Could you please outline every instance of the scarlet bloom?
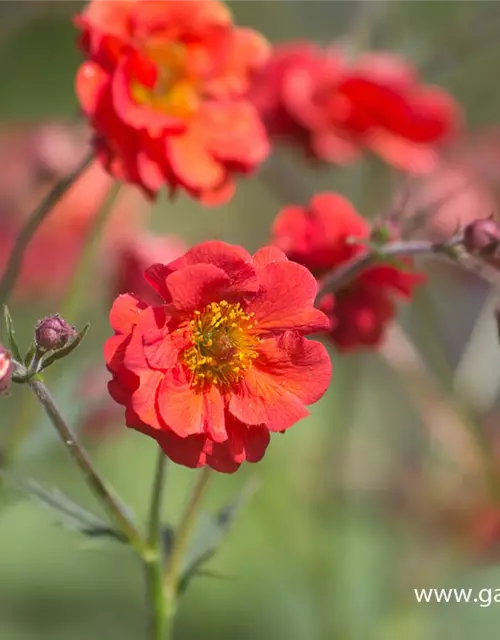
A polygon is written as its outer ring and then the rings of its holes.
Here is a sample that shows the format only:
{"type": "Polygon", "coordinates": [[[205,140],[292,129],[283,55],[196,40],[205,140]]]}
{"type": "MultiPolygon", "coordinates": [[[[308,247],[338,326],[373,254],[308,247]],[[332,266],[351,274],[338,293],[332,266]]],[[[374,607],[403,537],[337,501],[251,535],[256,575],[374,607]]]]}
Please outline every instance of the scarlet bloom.
{"type": "Polygon", "coordinates": [[[152,198],[165,184],[173,191],[179,187],[207,203],[219,203],[230,199],[234,189],[232,173],[250,173],[265,159],[269,151],[266,133],[256,109],[245,97],[252,74],[263,64],[268,54],[268,44],[258,33],[233,26],[229,10],[217,0],[92,0],[75,22],[82,31],[81,46],[88,59],[79,69],[76,81],[76,90],[82,107],[95,129],[97,151],[106,168],[118,178],[137,184],[152,198]]]}
{"type": "Polygon", "coordinates": [[[330,326],[327,317],[313,305],[318,286],[312,275],[302,266],[289,261],[276,247],[265,247],[252,256],[241,247],[213,241],[198,245],[168,265],[155,264],[146,271],[146,279],[163,300],[163,304],[151,307],[130,294],[119,295],[112,308],[110,320],[115,333],[105,344],[105,358],[112,377],[108,387],[112,397],[126,408],[126,424],[154,438],[173,461],[189,467],[209,466],[221,472],[234,472],[243,461],[256,462],[263,457],[272,432],[282,432],[309,414],[306,406],[319,400],[327,388],[331,377],[331,364],[325,346],[303,337],[313,332],[324,331],[330,326]]]}
{"type": "MultiPolygon", "coordinates": [[[[345,262],[366,252],[367,248],[358,242],[370,239],[371,228],[368,222],[360,216],[347,200],[335,193],[323,193],[315,196],[307,207],[291,206],[284,208],[276,218],[273,228],[273,243],[284,251],[290,259],[303,264],[320,280],[327,272],[342,266],[345,262]]],[[[382,339],[386,325],[396,313],[394,298],[410,299],[415,286],[423,281],[424,275],[410,271],[411,262],[406,269],[388,265],[378,265],[367,268],[337,293],[324,296],[319,307],[326,312],[331,321],[329,336],[337,348],[342,351],[363,347],[376,347],[382,339]]]]}
{"type": "Polygon", "coordinates": [[[252,97],[272,133],[290,135],[306,146],[309,152],[324,161],[345,164],[354,161],[363,149],[374,151],[386,161],[400,169],[419,173],[431,170],[437,162],[436,147],[451,138],[457,129],[460,119],[459,109],[453,100],[442,89],[421,84],[415,69],[395,55],[379,52],[368,53],[351,62],[338,47],[323,49],[306,42],[277,47],[268,63],[255,82],[252,97]]]}

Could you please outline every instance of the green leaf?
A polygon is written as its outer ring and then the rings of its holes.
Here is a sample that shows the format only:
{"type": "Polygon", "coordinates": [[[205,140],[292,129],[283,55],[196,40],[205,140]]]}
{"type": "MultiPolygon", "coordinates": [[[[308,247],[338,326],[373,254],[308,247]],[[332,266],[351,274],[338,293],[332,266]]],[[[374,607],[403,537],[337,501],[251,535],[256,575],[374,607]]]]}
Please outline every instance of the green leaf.
{"type": "Polygon", "coordinates": [[[15,339],[15,333],[12,318],[8,307],[4,304],[4,321],[7,333],[8,342],[10,350],[12,354],[17,362],[22,363],[23,361],[17,343],[15,339]]]}
{"type": "Polygon", "coordinates": [[[69,355],[72,351],[78,347],[83,340],[88,331],[91,324],[87,323],[75,338],[74,340],[64,347],[56,351],[42,361],[39,372],[51,365],[56,361],[60,359],[69,355]]]}
{"type": "MultiPolygon", "coordinates": [[[[216,552],[242,507],[257,488],[253,482],[248,484],[232,502],[214,514],[201,513],[184,559],[179,586],[179,593],[184,592],[192,578],[202,573],[201,568],[216,552]]],[[[209,575],[205,571],[202,575],[209,575]]]]}
{"type": "Polygon", "coordinates": [[[31,479],[23,479],[9,473],[2,472],[2,476],[9,480],[13,485],[42,506],[48,509],[57,516],[58,521],[67,528],[78,531],[92,538],[110,538],[126,544],[124,536],[113,528],[105,521],[85,509],[57,490],[53,489],[49,491],[31,479]]]}

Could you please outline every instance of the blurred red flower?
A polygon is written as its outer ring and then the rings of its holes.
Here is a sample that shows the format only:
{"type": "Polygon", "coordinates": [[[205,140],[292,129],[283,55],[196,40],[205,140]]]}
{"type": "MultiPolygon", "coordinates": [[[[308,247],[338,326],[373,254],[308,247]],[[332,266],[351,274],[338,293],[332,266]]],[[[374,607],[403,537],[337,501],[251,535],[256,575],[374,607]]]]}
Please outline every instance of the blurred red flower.
{"type": "MultiPolygon", "coordinates": [[[[327,272],[339,267],[348,260],[367,251],[366,247],[355,240],[369,240],[371,233],[370,224],[360,216],[347,200],[335,193],[323,193],[315,196],[307,207],[291,206],[284,208],[277,217],[273,226],[273,243],[286,253],[289,259],[304,265],[320,280],[327,272]]],[[[319,305],[331,319],[329,337],[338,349],[343,351],[363,347],[375,347],[380,343],[386,326],[396,313],[394,298],[410,299],[415,286],[424,280],[424,275],[410,271],[411,263],[407,260],[408,270],[390,265],[378,265],[367,268],[335,295],[325,295],[319,305]]]]}
{"type": "Polygon", "coordinates": [[[268,54],[268,43],[257,32],[233,26],[229,9],[216,0],[163,0],[93,0],[75,21],[83,33],[79,42],[88,59],[79,69],[76,81],[76,90],[83,109],[95,130],[97,151],[106,168],[115,176],[138,185],[152,198],[166,184],[173,192],[180,186],[207,204],[225,202],[234,192],[232,173],[250,173],[265,159],[269,151],[265,129],[256,110],[246,97],[251,76],[264,62],[268,54]]]}
{"type": "Polygon", "coordinates": [[[288,261],[285,255],[273,246],[260,249],[253,257],[242,248],[215,241],[199,244],[169,265],[156,264],[147,270],[145,277],[164,301],[164,305],[150,306],[128,294],[119,296],[112,307],[110,320],[115,333],[105,344],[105,358],[112,377],[108,389],[115,400],[126,407],[126,424],[154,438],[173,461],[189,467],[209,466],[221,472],[234,472],[243,461],[256,462],[262,458],[269,443],[271,432],[282,432],[309,414],[305,406],[319,400],[327,388],[331,375],[331,363],[323,344],[305,339],[305,335],[329,328],[328,318],[313,306],[317,283],[304,267],[288,261]]]}
{"type": "MultiPolygon", "coordinates": [[[[81,160],[88,137],[82,128],[53,123],[0,133],[0,218],[2,225],[0,240],[0,271],[4,268],[15,241],[25,221],[56,181],[75,168],[81,160]]],[[[57,298],[63,294],[69,282],[98,211],[106,198],[113,181],[99,165],[95,162],[57,203],[40,227],[24,255],[21,272],[15,291],[17,300],[33,297],[57,298]]],[[[129,188],[123,188],[108,221],[103,240],[103,253],[109,261],[115,250],[143,219],[144,199],[129,188]]]]}
{"type": "Polygon", "coordinates": [[[421,84],[415,69],[395,55],[381,52],[367,53],[350,62],[340,49],[331,48],[323,49],[309,43],[295,43],[277,47],[268,63],[257,77],[251,92],[252,99],[260,111],[272,134],[284,134],[296,138],[307,147],[308,151],[322,160],[343,164],[354,161],[363,149],[370,149],[396,168],[417,173],[426,172],[433,168],[437,160],[436,147],[452,137],[459,125],[461,117],[457,104],[441,89],[421,84]]]}
{"type": "Polygon", "coordinates": [[[186,250],[184,243],[178,238],[174,236],[157,236],[141,231],[140,233],[127,236],[121,244],[116,248],[112,270],[112,299],[123,293],[130,293],[148,304],[161,304],[161,298],[147,282],[144,276],[146,269],[154,263],[169,263],[182,255],[186,250]]]}

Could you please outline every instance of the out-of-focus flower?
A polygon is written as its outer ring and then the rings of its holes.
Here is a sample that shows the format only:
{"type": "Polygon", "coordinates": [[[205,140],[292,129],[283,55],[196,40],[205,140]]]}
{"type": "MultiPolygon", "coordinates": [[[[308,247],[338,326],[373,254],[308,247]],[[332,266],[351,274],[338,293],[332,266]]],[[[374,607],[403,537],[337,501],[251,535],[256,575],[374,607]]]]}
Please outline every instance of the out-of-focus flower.
{"type": "Polygon", "coordinates": [[[174,236],[155,236],[145,232],[140,233],[128,236],[116,249],[112,271],[112,293],[113,299],[123,293],[130,293],[148,304],[159,304],[161,299],[145,279],[144,273],[149,266],[156,263],[168,264],[186,252],[185,244],[178,238],[174,236]]]}
{"type": "MultiPolygon", "coordinates": [[[[0,272],[4,267],[16,239],[27,218],[56,181],[76,167],[85,151],[85,142],[88,137],[81,127],[52,124],[38,126],[15,133],[0,134],[0,219],[2,226],[0,237],[0,272]]],[[[22,268],[14,294],[18,300],[32,297],[55,298],[62,295],[71,277],[96,216],[107,196],[113,179],[95,162],[58,202],[42,224],[28,247],[23,259],[22,268]]],[[[144,200],[132,189],[123,187],[107,223],[103,240],[103,254],[109,262],[115,249],[129,234],[134,234],[139,222],[143,221],[144,200]]]]}
{"type": "MultiPolygon", "coordinates": [[[[273,226],[273,243],[284,251],[290,259],[305,265],[319,280],[328,272],[343,265],[349,259],[361,256],[369,249],[358,241],[366,241],[370,238],[371,230],[369,223],[361,217],[347,200],[335,193],[323,193],[315,196],[307,207],[293,206],[284,208],[277,217],[273,226]]],[[[395,299],[410,299],[415,286],[423,281],[424,275],[411,271],[411,262],[407,261],[403,267],[382,264],[368,267],[334,295],[325,295],[319,306],[331,318],[330,339],[340,351],[363,347],[375,347],[381,342],[386,325],[396,314],[395,299]]]]}
{"type": "Polygon", "coordinates": [[[46,351],[59,349],[65,346],[71,339],[75,338],[77,334],[74,328],[65,321],[58,313],[44,318],[38,321],[35,328],[35,340],[38,347],[46,351]]]}
{"type": "Polygon", "coordinates": [[[479,219],[472,222],[465,227],[463,231],[463,241],[465,249],[472,254],[487,259],[493,258],[500,259],[500,225],[492,218],[486,219],[479,219]]]}
{"type": "Polygon", "coordinates": [[[0,395],[8,393],[10,389],[13,365],[10,353],[0,344],[0,395]]]}
{"type": "Polygon", "coordinates": [[[265,247],[252,256],[240,247],[212,241],[198,245],[168,265],[156,264],[146,271],[147,280],[165,302],[160,306],[150,306],[128,294],[119,296],[112,307],[110,321],[115,333],[105,344],[105,359],[113,377],[109,384],[111,396],[126,408],[126,424],[154,438],[173,461],[189,467],[209,466],[221,472],[235,472],[243,461],[256,462],[262,458],[269,443],[271,433],[284,431],[309,414],[306,406],[319,400],[329,385],[332,364],[323,345],[305,338],[306,334],[327,330],[329,323],[325,315],[313,306],[318,284],[303,266],[288,261],[285,255],[275,247],[265,247]]]}
{"type": "Polygon", "coordinates": [[[402,170],[420,173],[429,171],[437,164],[436,147],[449,140],[458,128],[461,119],[459,107],[443,90],[421,84],[415,69],[395,55],[381,52],[367,53],[350,62],[340,49],[332,48],[323,49],[308,43],[297,43],[277,47],[272,57],[255,82],[251,95],[272,133],[292,136],[305,144],[310,152],[321,160],[343,164],[353,162],[363,149],[371,150],[389,163],[402,170]]]}
{"type": "Polygon", "coordinates": [[[414,181],[410,189],[405,188],[397,197],[396,202],[400,201],[404,202],[404,216],[408,219],[420,217],[422,234],[437,241],[446,239],[472,222],[481,219],[486,219],[499,210],[500,200],[500,128],[495,126],[482,129],[461,137],[454,143],[448,146],[437,167],[428,175],[414,181]]]}
{"type": "Polygon", "coordinates": [[[159,2],[152,0],[93,0],[76,20],[82,32],[81,47],[90,60],[83,63],[77,75],[76,88],[80,102],[95,131],[96,149],[105,167],[115,176],[140,186],[152,198],[165,184],[174,192],[179,186],[207,204],[219,203],[229,199],[234,189],[232,173],[250,173],[267,157],[269,150],[265,129],[256,110],[246,97],[251,77],[267,58],[269,45],[260,35],[248,29],[236,28],[226,7],[216,0],[166,0],[159,2]]]}

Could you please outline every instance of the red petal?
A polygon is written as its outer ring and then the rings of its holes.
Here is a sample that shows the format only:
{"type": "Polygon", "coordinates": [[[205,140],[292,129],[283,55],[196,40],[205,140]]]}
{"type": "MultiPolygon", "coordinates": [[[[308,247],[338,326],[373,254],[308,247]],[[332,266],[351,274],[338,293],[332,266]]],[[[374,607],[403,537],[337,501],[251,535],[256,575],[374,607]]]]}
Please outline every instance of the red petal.
{"type": "Polygon", "coordinates": [[[313,306],[318,287],[315,279],[305,267],[292,262],[274,262],[266,266],[259,271],[260,291],[248,306],[248,311],[255,313],[258,331],[269,331],[293,329],[304,333],[308,333],[329,330],[330,324],[326,316],[313,306]]]}
{"type": "Polygon", "coordinates": [[[169,160],[174,174],[188,189],[201,190],[212,190],[225,182],[227,172],[220,162],[214,159],[206,147],[206,140],[191,129],[187,133],[172,137],[166,139],[166,154],[169,160]]]}
{"type": "Polygon", "coordinates": [[[166,285],[170,294],[172,302],[176,309],[186,312],[191,312],[197,309],[201,310],[211,301],[219,299],[220,293],[231,289],[229,276],[221,269],[211,264],[195,264],[170,274],[166,279],[166,285]]]}
{"type": "Polygon", "coordinates": [[[172,271],[177,271],[191,265],[201,264],[212,265],[221,269],[229,276],[231,284],[226,291],[230,293],[236,293],[241,294],[258,292],[259,285],[251,255],[240,246],[232,245],[219,241],[208,241],[199,244],[191,249],[182,257],[170,263],[167,268],[172,271]]]}
{"type": "Polygon", "coordinates": [[[79,68],[77,72],[75,90],[83,110],[88,117],[93,117],[97,109],[98,104],[103,93],[110,79],[109,75],[93,62],[89,61],[83,63],[79,68]]]}
{"type": "Polygon", "coordinates": [[[332,370],[331,360],[325,346],[319,342],[303,338],[295,332],[287,332],[281,336],[262,341],[259,347],[259,356],[255,364],[259,369],[279,380],[279,386],[291,393],[307,405],[317,402],[323,395],[329,386],[332,370]]]}
{"type": "Polygon", "coordinates": [[[203,392],[194,390],[191,386],[183,369],[179,366],[169,372],[163,380],[158,397],[160,413],[167,426],[178,435],[182,437],[203,433],[209,435],[215,440],[222,441],[227,438],[225,427],[223,402],[219,392],[215,387],[203,392]]]}
{"type": "Polygon", "coordinates": [[[238,385],[233,388],[228,410],[239,420],[247,425],[264,425],[271,431],[283,431],[310,414],[301,400],[281,386],[281,379],[268,374],[255,366],[250,369],[246,376],[238,385]]]}
{"type": "Polygon", "coordinates": [[[144,271],[144,277],[148,283],[165,302],[171,302],[170,294],[166,286],[165,281],[171,271],[166,265],[158,263],[152,265],[144,271]]]}
{"type": "Polygon", "coordinates": [[[199,468],[206,464],[207,457],[203,450],[203,447],[206,440],[205,436],[196,435],[182,438],[171,432],[167,431],[163,431],[156,436],[157,442],[168,457],[174,462],[190,468],[199,468]]]}
{"type": "Polygon", "coordinates": [[[116,298],[112,306],[109,319],[112,327],[116,332],[121,334],[129,332],[137,323],[142,310],[146,307],[146,305],[130,294],[123,294],[116,298]]]}
{"type": "Polygon", "coordinates": [[[155,429],[162,429],[156,406],[156,400],[160,385],[164,376],[161,372],[149,370],[142,370],[139,375],[140,381],[139,386],[135,392],[131,395],[130,402],[130,407],[144,423],[155,429]]]}
{"type": "Polygon", "coordinates": [[[254,265],[259,268],[265,267],[267,265],[276,262],[287,262],[288,260],[287,256],[281,250],[274,246],[270,245],[260,249],[255,253],[253,257],[254,265]]]}

